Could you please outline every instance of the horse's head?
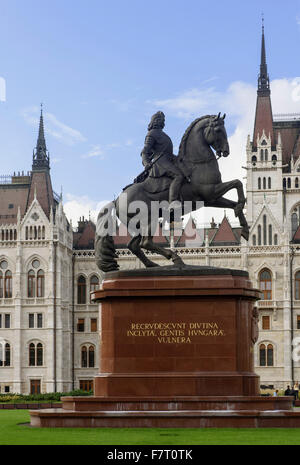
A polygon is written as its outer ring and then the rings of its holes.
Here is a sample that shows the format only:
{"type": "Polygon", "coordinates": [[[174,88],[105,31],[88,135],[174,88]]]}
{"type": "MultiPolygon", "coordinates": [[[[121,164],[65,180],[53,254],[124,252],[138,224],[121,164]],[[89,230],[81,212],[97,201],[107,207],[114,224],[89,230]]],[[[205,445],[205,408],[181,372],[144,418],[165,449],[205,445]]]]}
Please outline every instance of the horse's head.
{"type": "Polygon", "coordinates": [[[211,116],[208,125],[204,129],[203,133],[207,143],[215,149],[217,157],[227,157],[230,152],[229,147],[226,130],[224,124],[225,114],[220,118],[220,113],[216,116],[211,116]]]}

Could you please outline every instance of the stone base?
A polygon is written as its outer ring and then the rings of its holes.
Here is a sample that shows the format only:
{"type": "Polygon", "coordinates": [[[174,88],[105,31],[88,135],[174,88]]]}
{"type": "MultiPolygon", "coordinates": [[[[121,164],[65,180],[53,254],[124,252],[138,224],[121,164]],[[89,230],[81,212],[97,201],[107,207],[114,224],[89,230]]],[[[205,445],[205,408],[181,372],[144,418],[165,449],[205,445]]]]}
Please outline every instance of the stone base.
{"type": "Polygon", "coordinates": [[[69,397],[63,398],[63,408],[38,411],[31,411],[31,426],[38,427],[89,427],[144,428],[148,427],[171,428],[194,428],[229,427],[233,428],[300,427],[300,412],[293,410],[293,399],[289,397],[278,397],[240,396],[231,397],[221,396],[219,397],[181,397],[152,399],[145,397],[138,400],[134,398],[75,397],[69,397]]]}
{"type": "Polygon", "coordinates": [[[167,267],[116,272],[107,274],[100,290],[93,292],[93,300],[101,303],[100,365],[102,370],[95,379],[94,388],[95,397],[73,398],[63,398],[63,408],[31,412],[31,426],[43,427],[233,427],[300,426],[300,412],[292,411],[292,397],[268,398],[259,396],[259,377],[254,373],[253,358],[254,345],[257,338],[257,315],[252,306],[259,297],[259,292],[253,288],[246,271],[200,267],[185,267],[181,268],[167,267]]]}

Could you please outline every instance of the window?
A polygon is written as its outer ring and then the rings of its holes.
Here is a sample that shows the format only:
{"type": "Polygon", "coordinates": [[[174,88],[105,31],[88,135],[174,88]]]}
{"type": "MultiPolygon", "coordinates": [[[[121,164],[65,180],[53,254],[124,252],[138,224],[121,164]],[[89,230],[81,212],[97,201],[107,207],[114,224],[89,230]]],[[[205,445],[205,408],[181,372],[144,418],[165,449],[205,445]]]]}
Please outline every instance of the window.
{"type": "Polygon", "coordinates": [[[4,327],[7,329],[11,328],[10,327],[10,314],[5,314],[5,318],[4,327]]]}
{"type": "Polygon", "coordinates": [[[299,179],[300,178],[296,177],[295,182],[295,188],[299,188],[299,179]]]}
{"type": "Polygon", "coordinates": [[[37,297],[44,297],[44,272],[43,270],[39,270],[37,273],[37,297]]]}
{"type": "Polygon", "coordinates": [[[12,298],[12,274],[9,270],[5,272],[5,276],[4,291],[4,297],[7,298],[12,298]]]}
{"type": "Polygon", "coordinates": [[[264,176],[263,181],[263,188],[265,191],[266,187],[266,179],[264,176]]]}
{"type": "Polygon", "coordinates": [[[258,181],[258,188],[260,191],[261,187],[261,179],[259,176],[258,181]]]}
{"type": "Polygon", "coordinates": [[[36,314],[32,313],[31,313],[28,315],[29,319],[29,328],[42,328],[43,326],[43,314],[41,313],[36,314]]]}
{"type": "Polygon", "coordinates": [[[260,151],[260,161],[263,161],[264,159],[264,152],[262,148],[260,151]]]}
{"type": "Polygon", "coordinates": [[[284,178],[283,181],[283,190],[286,190],[286,178],[284,178]]]}
{"type": "Polygon", "coordinates": [[[297,321],[296,328],[299,329],[300,329],[300,315],[297,315],[297,321]]]}
{"type": "Polygon", "coordinates": [[[0,271],[0,298],[3,298],[4,293],[3,292],[3,274],[1,270],[0,271]]]}
{"type": "Polygon", "coordinates": [[[269,270],[265,269],[260,272],[259,279],[260,285],[260,289],[263,295],[263,300],[271,300],[272,298],[272,283],[271,274],[269,270]]]}
{"type": "Polygon", "coordinates": [[[9,343],[1,342],[0,345],[0,367],[4,367],[12,365],[11,364],[11,348],[9,343]]]}
{"type": "Polygon", "coordinates": [[[277,157],[274,153],[274,155],[272,155],[272,163],[275,167],[277,161],[277,157]]]}
{"type": "Polygon", "coordinates": [[[41,380],[30,380],[30,394],[40,394],[41,392],[41,380]]]}
{"type": "Polygon", "coordinates": [[[92,391],[93,391],[93,380],[80,380],[80,390],[87,391],[87,392],[92,391]]]}
{"type": "Polygon", "coordinates": [[[291,178],[288,178],[287,183],[287,187],[290,188],[291,188],[291,178]]]}
{"type": "Polygon", "coordinates": [[[259,349],[259,365],[262,366],[273,366],[274,364],[274,352],[273,345],[271,344],[265,345],[267,344],[260,344],[259,349]]]}
{"type": "Polygon", "coordinates": [[[28,273],[28,297],[31,298],[35,297],[35,272],[32,270],[31,269],[28,273]]]}
{"type": "Polygon", "coordinates": [[[269,241],[269,245],[272,245],[272,238],[273,240],[272,231],[272,225],[269,225],[268,227],[269,239],[268,237],[269,241]]]}
{"type": "Polygon", "coordinates": [[[11,318],[10,314],[0,314],[0,329],[2,328],[9,329],[11,326],[11,318]]]}
{"type": "Polygon", "coordinates": [[[91,321],[91,332],[97,332],[97,320],[96,318],[92,318],[91,321]]]}
{"type": "Polygon", "coordinates": [[[294,212],[291,217],[292,234],[293,237],[296,232],[298,228],[298,218],[297,213],[294,212]]]}
{"type": "Polygon", "coordinates": [[[78,319],[77,324],[77,331],[80,332],[84,332],[85,320],[83,319],[78,319]]]}
{"type": "Polygon", "coordinates": [[[269,150],[265,149],[265,161],[268,161],[268,151],[269,150]]]}
{"type": "Polygon", "coordinates": [[[257,157],[255,155],[253,157],[252,155],[251,161],[254,167],[255,165],[256,167],[257,157]]]}
{"type": "Polygon", "coordinates": [[[252,237],[252,245],[255,246],[256,246],[256,237],[255,233],[252,237]]]}
{"type": "Polygon", "coordinates": [[[263,315],[262,318],[262,329],[265,330],[270,330],[270,316],[266,315],[263,315]]]}
{"type": "Polygon", "coordinates": [[[300,300],[300,271],[298,271],[297,273],[296,271],[295,278],[295,300],[300,300]]]}
{"type": "Polygon", "coordinates": [[[263,245],[267,245],[267,219],[266,215],[263,215],[263,245]]]}
{"type": "MultiPolygon", "coordinates": [[[[44,271],[41,269],[37,271],[37,272],[32,269],[28,272],[28,296],[29,298],[40,297],[44,297],[44,271]]],[[[37,259],[33,260],[32,265],[34,268],[38,268],[40,266],[40,262],[37,259]]]]}
{"type": "Polygon", "coordinates": [[[34,314],[29,314],[29,328],[34,328],[34,314]]]}
{"type": "MultiPolygon", "coordinates": [[[[99,288],[99,278],[95,275],[93,275],[90,280],[90,292],[93,292],[99,288]]],[[[90,302],[92,303],[91,299],[90,302]]]]}
{"type": "Polygon", "coordinates": [[[278,245],[278,238],[277,234],[274,234],[274,245],[278,245]]]}
{"type": "Polygon", "coordinates": [[[78,279],[77,286],[78,296],[77,300],[78,304],[86,304],[86,281],[85,277],[81,275],[78,279]]]}
{"type": "Polygon", "coordinates": [[[43,364],[43,345],[40,343],[35,343],[31,342],[29,346],[29,366],[42,366],[43,364]]]}
{"type": "Polygon", "coordinates": [[[95,365],[95,355],[94,357],[95,351],[94,346],[90,345],[91,346],[86,346],[86,345],[81,348],[81,367],[84,368],[93,368],[95,365]]]}
{"type": "Polygon", "coordinates": [[[268,177],[268,189],[271,189],[271,177],[268,177]]]}
{"type": "Polygon", "coordinates": [[[261,243],[261,225],[258,225],[258,244],[260,247],[261,243]]]}

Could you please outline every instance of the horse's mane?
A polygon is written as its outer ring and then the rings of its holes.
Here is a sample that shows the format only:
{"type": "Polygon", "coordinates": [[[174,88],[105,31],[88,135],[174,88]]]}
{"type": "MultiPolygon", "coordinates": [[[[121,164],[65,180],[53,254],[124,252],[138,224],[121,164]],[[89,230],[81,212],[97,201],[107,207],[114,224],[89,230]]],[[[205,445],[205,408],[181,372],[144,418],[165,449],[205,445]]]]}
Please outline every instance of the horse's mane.
{"type": "Polygon", "coordinates": [[[202,120],[211,118],[213,116],[209,115],[205,115],[205,116],[200,117],[193,121],[186,130],[183,136],[179,147],[178,156],[179,158],[183,158],[185,156],[185,152],[186,142],[189,135],[191,131],[196,124],[202,120]]]}

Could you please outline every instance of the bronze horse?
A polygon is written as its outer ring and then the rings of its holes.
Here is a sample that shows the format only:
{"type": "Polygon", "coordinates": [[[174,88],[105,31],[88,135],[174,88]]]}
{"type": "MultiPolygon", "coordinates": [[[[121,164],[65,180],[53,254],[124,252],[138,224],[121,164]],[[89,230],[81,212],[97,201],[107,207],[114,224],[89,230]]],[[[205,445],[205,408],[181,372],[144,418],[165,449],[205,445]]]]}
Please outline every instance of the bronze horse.
{"type": "MultiPolygon", "coordinates": [[[[196,209],[196,203],[202,201],[206,207],[232,208],[239,220],[242,230],[241,234],[247,241],[249,236],[249,228],[243,210],[246,200],[244,193],[242,182],[237,179],[223,183],[219,169],[217,158],[229,156],[229,147],[226,130],[224,124],[225,114],[222,118],[218,115],[207,115],[199,118],[192,122],[185,132],[180,145],[178,156],[174,159],[178,167],[184,166],[184,171],[189,173],[190,180],[185,182],[181,188],[182,203],[189,201],[192,205],[192,210],[196,209]],[[237,203],[222,196],[232,189],[236,189],[238,197],[237,203]]],[[[134,234],[128,245],[131,252],[137,256],[146,267],[158,266],[147,257],[142,249],[159,254],[172,261],[177,265],[183,264],[181,258],[172,250],[158,246],[153,241],[153,220],[151,216],[151,201],[168,201],[168,187],[161,180],[156,182],[162,182],[161,189],[154,190],[149,188],[154,178],[148,178],[142,182],[132,184],[126,187],[117,199],[113,202],[116,214],[120,221],[127,226],[136,213],[128,213],[128,206],[137,201],[143,202],[147,206],[149,227],[147,231],[134,234]],[[126,200],[124,205],[124,193],[126,200]]],[[[99,227],[109,209],[105,208],[99,213],[98,218],[95,245],[95,252],[97,264],[102,271],[110,271],[118,269],[112,234],[103,234],[103,228],[99,227]]]]}

